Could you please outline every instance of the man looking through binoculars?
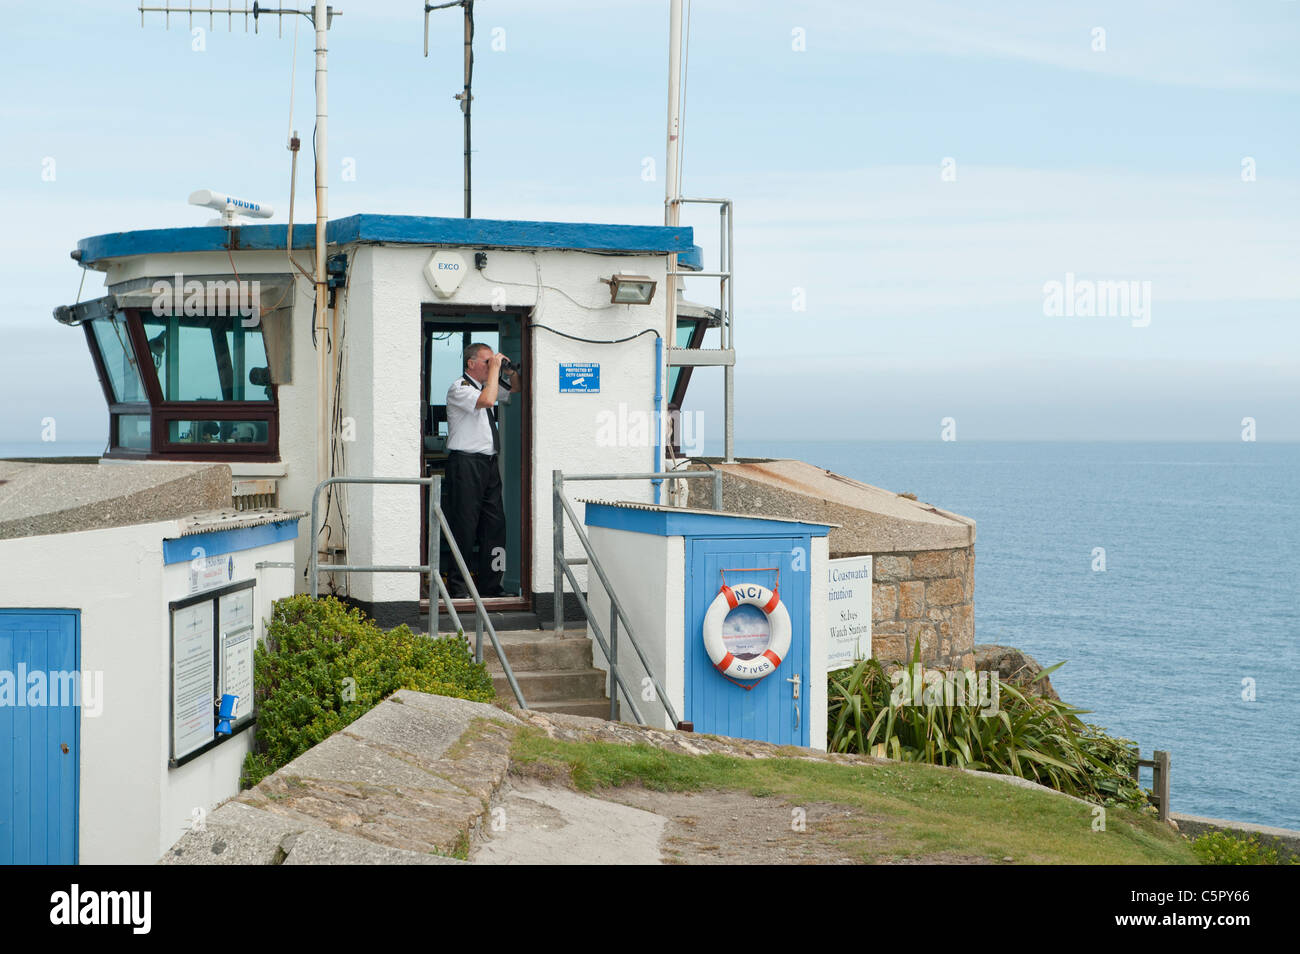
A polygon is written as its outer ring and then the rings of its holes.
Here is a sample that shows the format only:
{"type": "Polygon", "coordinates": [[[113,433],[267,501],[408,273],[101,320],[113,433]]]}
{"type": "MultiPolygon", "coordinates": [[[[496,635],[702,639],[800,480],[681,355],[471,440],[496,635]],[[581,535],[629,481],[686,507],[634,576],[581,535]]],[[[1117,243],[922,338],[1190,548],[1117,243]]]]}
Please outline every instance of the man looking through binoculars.
{"type": "MultiPolygon", "coordinates": [[[[447,391],[448,455],[446,468],[449,502],[446,516],[454,538],[483,597],[505,595],[503,580],[506,539],[506,530],[498,456],[500,447],[495,405],[499,402],[508,403],[510,394],[520,388],[520,376],[506,357],[482,343],[473,343],[464,349],[464,372],[447,391]],[[477,567],[474,560],[474,545],[478,546],[477,567]]],[[[468,597],[468,588],[453,560],[448,568],[448,591],[453,598],[468,597]]]]}

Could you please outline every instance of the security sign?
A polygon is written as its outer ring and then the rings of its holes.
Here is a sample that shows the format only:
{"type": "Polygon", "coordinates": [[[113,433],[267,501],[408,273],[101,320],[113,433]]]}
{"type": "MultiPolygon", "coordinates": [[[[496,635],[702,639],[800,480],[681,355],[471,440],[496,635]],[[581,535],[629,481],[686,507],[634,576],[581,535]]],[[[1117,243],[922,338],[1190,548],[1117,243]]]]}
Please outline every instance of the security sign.
{"type": "Polygon", "coordinates": [[[560,363],[559,368],[559,393],[600,393],[600,363],[560,363]]]}

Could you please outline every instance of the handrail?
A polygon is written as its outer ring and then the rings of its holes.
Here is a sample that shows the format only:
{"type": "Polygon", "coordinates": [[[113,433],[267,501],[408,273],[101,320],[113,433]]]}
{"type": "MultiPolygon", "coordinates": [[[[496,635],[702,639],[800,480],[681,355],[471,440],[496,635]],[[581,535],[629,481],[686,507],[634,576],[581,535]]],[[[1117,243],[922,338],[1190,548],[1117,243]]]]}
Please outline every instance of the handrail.
{"type": "Polygon", "coordinates": [[[520,707],[527,710],[523,695],[470,573],[441,508],[442,475],[436,474],[426,478],[331,477],[319,483],[313,492],[311,514],[311,546],[309,560],[310,593],[313,599],[318,598],[320,570],[359,572],[416,572],[429,574],[429,609],[431,636],[436,638],[441,601],[445,598],[450,618],[461,636],[466,633],[439,571],[440,553],[439,543],[444,537],[475,605],[476,642],[475,661],[482,663],[481,625],[484,625],[511,689],[520,707]],[[319,498],[322,490],[330,484],[347,484],[426,485],[430,487],[428,514],[428,563],[419,565],[383,565],[323,564],[319,562],[319,552],[316,541],[319,530],[319,498]],[[433,532],[436,523],[439,532],[433,532]]]}
{"type": "Polygon", "coordinates": [[[563,579],[567,577],[595,638],[610,664],[610,719],[616,719],[618,689],[622,689],[625,698],[638,724],[646,725],[618,667],[617,627],[620,621],[674,727],[681,724],[678,715],[634,634],[630,621],[576,514],[563,494],[565,481],[593,481],[641,479],[712,478],[714,510],[722,510],[722,472],[717,470],[611,474],[565,474],[559,469],[553,471],[554,631],[556,636],[563,636],[563,579]],[[585,562],[579,559],[570,560],[565,556],[564,526],[566,517],[572,522],[579,541],[587,555],[586,562],[595,572],[610,601],[610,639],[607,643],[571,568],[573,564],[585,562]]]}
{"type": "MultiPolygon", "coordinates": [[[[732,200],[723,198],[677,196],[665,199],[665,224],[669,224],[669,207],[690,204],[718,205],[719,209],[719,270],[715,272],[694,271],[677,269],[668,272],[670,289],[675,289],[678,278],[699,277],[716,278],[719,282],[719,301],[721,350],[734,353],[734,204],[732,200]]],[[[724,364],[724,460],[731,463],[734,459],[734,364],[724,364]]],[[[672,324],[673,334],[675,340],[675,318],[672,324]]]]}

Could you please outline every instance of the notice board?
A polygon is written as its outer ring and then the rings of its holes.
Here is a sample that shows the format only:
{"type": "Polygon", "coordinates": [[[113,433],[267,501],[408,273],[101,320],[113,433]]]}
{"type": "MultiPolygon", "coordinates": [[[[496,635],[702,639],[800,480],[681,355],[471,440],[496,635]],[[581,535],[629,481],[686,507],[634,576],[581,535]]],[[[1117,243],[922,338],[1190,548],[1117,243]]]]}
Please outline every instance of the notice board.
{"type": "Polygon", "coordinates": [[[253,686],[253,652],[256,641],[254,613],[255,580],[244,580],[169,603],[171,626],[171,741],[169,767],[177,767],[230,738],[254,721],[253,686]],[[217,706],[223,692],[240,696],[231,736],[216,734],[217,706]]]}

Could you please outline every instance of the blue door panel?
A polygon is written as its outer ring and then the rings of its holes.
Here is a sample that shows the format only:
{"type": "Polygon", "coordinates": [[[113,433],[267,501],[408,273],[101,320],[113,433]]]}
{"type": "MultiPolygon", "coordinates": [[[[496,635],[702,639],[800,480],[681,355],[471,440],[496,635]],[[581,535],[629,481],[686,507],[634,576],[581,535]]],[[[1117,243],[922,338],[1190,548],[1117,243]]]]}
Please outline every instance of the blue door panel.
{"type": "MultiPolygon", "coordinates": [[[[16,705],[17,697],[0,706],[0,864],[72,864],[77,862],[77,830],[80,700],[56,697],[57,687],[47,678],[43,705],[16,705]]],[[[0,610],[0,671],[24,702],[42,701],[27,695],[30,674],[70,673],[79,671],[79,614],[73,611],[0,610]]]]}
{"type": "Polygon", "coordinates": [[[793,556],[801,546],[804,566],[811,546],[809,537],[772,538],[739,537],[687,539],[685,719],[694,723],[695,731],[793,745],[808,746],[808,662],[810,651],[809,617],[810,581],[807,569],[793,570],[793,556]],[[722,584],[721,570],[727,570],[726,581],[731,584],[753,582],[771,588],[776,578],[772,572],[739,572],[733,568],[780,567],[780,596],[789,611],[792,624],[791,648],[779,668],[748,691],[728,681],[713,666],[702,642],[703,618],[722,584]],[[789,679],[797,672],[800,677],[800,697],[796,704],[789,679]]]}

